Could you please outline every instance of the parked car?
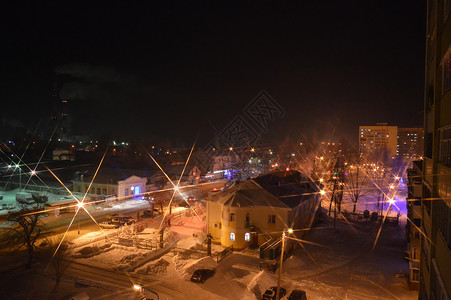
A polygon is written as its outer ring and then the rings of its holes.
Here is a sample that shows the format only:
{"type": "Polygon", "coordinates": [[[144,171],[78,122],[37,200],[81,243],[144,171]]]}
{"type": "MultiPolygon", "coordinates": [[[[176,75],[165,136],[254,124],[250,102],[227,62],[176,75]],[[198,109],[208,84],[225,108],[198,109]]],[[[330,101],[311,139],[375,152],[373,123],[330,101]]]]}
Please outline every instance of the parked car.
{"type": "Polygon", "coordinates": [[[306,292],[302,290],[294,289],[290,294],[288,298],[288,300],[307,300],[306,292]]]}
{"type": "Polygon", "coordinates": [[[148,217],[152,217],[153,215],[153,211],[149,209],[147,209],[143,211],[143,216],[148,217]]]}
{"type": "Polygon", "coordinates": [[[121,218],[122,222],[125,224],[130,225],[136,222],[134,218],[130,216],[125,216],[121,218]]]}
{"type": "Polygon", "coordinates": [[[124,225],[124,220],[123,222],[122,217],[113,217],[110,222],[110,223],[117,224],[120,226],[124,225]]]}
{"type": "Polygon", "coordinates": [[[204,283],[207,279],[211,277],[215,274],[215,270],[213,269],[198,269],[193,273],[191,277],[191,281],[200,283],[204,283]]]}
{"type": "Polygon", "coordinates": [[[118,228],[120,224],[116,223],[103,222],[99,224],[100,227],[106,229],[111,229],[118,228]]]}
{"type": "MultiPolygon", "coordinates": [[[[273,286],[266,290],[262,297],[263,300],[276,300],[277,286],[273,286]]],[[[281,287],[280,286],[279,295],[279,299],[285,296],[286,294],[286,289],[281,287]]]]}
{"type": "Polygon", "coordinates": [[[112,213],[108,215],[107,214],[107,219],[110,220],[111,220],[116,217],[119,217],[119,214],[117,213],[112,213]]]}

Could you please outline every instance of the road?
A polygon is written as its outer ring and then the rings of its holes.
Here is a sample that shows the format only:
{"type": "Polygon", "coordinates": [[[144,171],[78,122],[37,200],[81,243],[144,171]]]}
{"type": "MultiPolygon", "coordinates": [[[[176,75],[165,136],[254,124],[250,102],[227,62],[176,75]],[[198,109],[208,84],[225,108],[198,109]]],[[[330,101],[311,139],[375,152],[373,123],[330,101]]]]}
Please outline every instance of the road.
{"type": "MultiPolygon", "coordinates": [[[[124,203],[128,201],[131,203],[136,200],[136,205],[126,205],[124,208],[104,209],[103,204],[97,205],[87,205],[86,208],[98,223],[108,220],[106,216],[114,212],[123,215],[131,216],[138,220],[138,212],[141,217],[143,210],[150,208],[150,205],[144,201],[130,199],[116,202],[113,203],[118,204],[124,203]]],[[[98,231],[99,228],[87,213],[82,209],[80,209],[70,229],[67,233],[66,237],[69,241],[89,232],[98,231]]],[[[67,229],[72,220],[74,213],[63,213],[59,217],[51,216],[42,219],[48,235],[56,235],[63,234],[67,229]]],[[[224,185],[225,181],[219,181],[215,182],[207,183],[181,188],[182,191],[188,191],[191,189],[201,190],[205,194],[206,192],[224,185]]]]}
{"type": "Polygon", "coordinates": [[[160,298],[179,299],[185,299],[190,293],[187,294],[187,291],[178,285],[170,282],[161,280],[162,278],[158,276],[145,275],[141,275],[133,273],[117,272],[92,266],[84,264],[76,263],[75,262],[70,264],[66,272],[66,276],[71,277],[77,282],[88,285],[92,284],[94,286],[103,285],[117,289],[121,289],[132,290],[133,284],[138,283],[158,293],[160,298]]]}

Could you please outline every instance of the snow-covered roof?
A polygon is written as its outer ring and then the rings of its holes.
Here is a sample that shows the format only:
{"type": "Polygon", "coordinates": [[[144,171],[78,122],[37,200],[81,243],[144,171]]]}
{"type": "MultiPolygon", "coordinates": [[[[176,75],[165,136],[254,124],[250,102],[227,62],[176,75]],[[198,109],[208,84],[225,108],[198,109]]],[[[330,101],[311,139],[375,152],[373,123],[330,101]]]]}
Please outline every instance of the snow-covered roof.
{"type": "Polygon", "coordinates": [[[289,207],[270,193],[268,192],[253,180],[248,180],[244,182],[237,182],[233,184],[230,188],[224,191],[215,194],[206,198],[205,201],[207,201],[219,203],[225,206],[236,207],[252,207],[265,206],[283,208],[289,209],[289,207]]]}

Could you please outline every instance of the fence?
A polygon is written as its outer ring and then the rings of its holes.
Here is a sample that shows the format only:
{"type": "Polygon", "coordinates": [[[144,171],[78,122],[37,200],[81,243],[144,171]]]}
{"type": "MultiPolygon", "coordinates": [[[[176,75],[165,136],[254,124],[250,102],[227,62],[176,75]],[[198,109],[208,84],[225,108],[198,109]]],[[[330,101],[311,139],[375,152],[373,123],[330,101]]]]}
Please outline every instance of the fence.
{"type": "Polygon", "coordinates": [[[225,258],[232,253],[233,253],[233,245],[231,245],[219,253],[218,253],[216,258],[217,264],[225,258]]]}
{"type": "MultiPolygon", "coordinates": [[[[365,219],[366,220],[373,221],[380,220],[384,218],[384,216],[380,216],[377,212],[373,212],[373,214],[377,215],[375,219],[372,214],[371,215],[369,211],[366,213],[360,213],[343,211],[342,213],[341,211],[341,217],[343,218],[357,220],[361,220],[365,219]]],[[[385,222],[398,224],[399,217],[397,217],[387,216],[385,222]]]]}

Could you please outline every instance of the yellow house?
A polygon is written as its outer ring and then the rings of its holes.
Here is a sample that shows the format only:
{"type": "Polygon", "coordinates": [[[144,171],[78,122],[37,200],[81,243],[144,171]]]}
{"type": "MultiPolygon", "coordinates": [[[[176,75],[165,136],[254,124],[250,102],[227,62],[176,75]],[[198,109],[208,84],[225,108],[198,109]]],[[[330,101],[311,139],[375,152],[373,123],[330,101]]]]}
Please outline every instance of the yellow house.
{"type": "MultiPolygon", "coordinates": [[[[299,202],[295,205],[286,204],[261,186],[254,180],[248,180],[244,182],[238,182],[234,184],[228,189],[210,196],[205,199],[207,210],[207,233],[211,234],[212,238],[212,242],[226,246],[231,246],[235,249],[254,248],[258,248],[264,245],[268,246],[281,237],[282,231],[290,227],[299,228],[301,223],[294,219],[310,219],[311,213],[317,200],[316,195],[299,202]]],[[[274,249],[278,251],[279,243],[274,249]]],[[[309,224],[309,222],[303,222],[303,224],[309,224]]],[[[287,249],[291,245],[287,243],[287,249]]]]}

